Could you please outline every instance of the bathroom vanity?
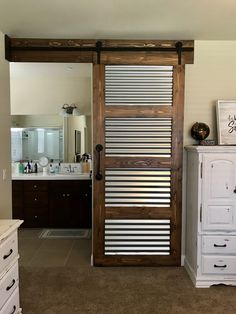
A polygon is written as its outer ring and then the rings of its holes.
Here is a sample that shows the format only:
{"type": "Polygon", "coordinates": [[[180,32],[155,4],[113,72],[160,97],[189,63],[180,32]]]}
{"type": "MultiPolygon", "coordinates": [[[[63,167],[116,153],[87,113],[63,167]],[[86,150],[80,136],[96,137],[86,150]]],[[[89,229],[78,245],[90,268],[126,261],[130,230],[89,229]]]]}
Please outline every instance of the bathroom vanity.
{"type": "Polygon", "coordinates": [[[17,174],[12,177],[12,192],[13,214],[13,218],[24,220],[23,227],[36,228],[46,227],[55,228],[91,228],[92,220],[92,182],[88,174],[52,174],[44,175],[41,173],[35,174],[17,174]]]}

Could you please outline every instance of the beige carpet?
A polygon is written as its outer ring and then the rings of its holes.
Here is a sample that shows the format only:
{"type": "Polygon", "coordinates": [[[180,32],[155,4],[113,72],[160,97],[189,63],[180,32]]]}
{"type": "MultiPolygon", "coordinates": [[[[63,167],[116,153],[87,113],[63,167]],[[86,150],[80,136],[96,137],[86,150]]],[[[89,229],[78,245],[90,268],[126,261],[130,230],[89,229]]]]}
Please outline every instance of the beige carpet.
{"type": "Polygon", "coordinates": [[[81,267],[76,267],[20,267],[20,287],[21,305],[23,309],[23,314],[72,314],[77,313],[81,314],[85,313],[108,314],[155,314],[171,314],[184,313],[193,314],[198,313],[231,314],[236,313],[236,287],[224,286],[215,286],[208,289],[198,289],[194,288],[183,267],[178,268],[174,267],[166,268],[136,268],[132,267],[120,268],[103,268],[81,267]]]}

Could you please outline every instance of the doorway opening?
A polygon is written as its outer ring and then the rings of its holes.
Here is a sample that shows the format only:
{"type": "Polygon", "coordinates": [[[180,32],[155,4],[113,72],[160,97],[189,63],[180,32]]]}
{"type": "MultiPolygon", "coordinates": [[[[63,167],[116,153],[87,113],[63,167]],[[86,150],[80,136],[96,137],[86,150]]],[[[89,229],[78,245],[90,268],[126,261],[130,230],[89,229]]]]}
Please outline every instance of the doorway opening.
{"type": "Polygon", "coordinates": [[[10,62],[10,81],[12,126],[11,133],[12,155],[12,192],[13,218],[22,219],[24,223],[19,233],[20,247],[23,251],[21,263],[34,266],[40,266],[42,262],[59,266],[66,264],[71,265],[81,258],[89,264],[91,255],[92,201],[92,181],[91,177],[92,165],[92,126],[91,111],[92,96],[91,92],[92,64],[68,63],[18,63],[10,62]],[[64,104],[76,105],[79,112],[78,117],[68,113],[66,117],[59,114],[64,104]],[[31,167],[30,171],[26,168],[29,162],[31,167]],[[19,168],[23,164],[23,174],[19,168]],[[46,159],[46,164],[40,163],[46,159]],[[49,249],[54,246],[54,250],[49,249]]]}

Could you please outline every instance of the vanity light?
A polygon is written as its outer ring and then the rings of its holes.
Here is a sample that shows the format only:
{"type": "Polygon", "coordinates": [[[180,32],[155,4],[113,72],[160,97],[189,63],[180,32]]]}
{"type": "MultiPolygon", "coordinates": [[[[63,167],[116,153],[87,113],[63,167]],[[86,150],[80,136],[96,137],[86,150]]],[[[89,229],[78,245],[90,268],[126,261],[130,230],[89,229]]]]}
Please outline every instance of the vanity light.
{"type": "Polygon", "coordinates": [[[59,114],[64,117],[67,117],[72,115],[75,116],[79,116],[80,114],[80,113],[76,105],[74,104],[71,105],[65,104],[62,107],[62,108],[59,114]]]}

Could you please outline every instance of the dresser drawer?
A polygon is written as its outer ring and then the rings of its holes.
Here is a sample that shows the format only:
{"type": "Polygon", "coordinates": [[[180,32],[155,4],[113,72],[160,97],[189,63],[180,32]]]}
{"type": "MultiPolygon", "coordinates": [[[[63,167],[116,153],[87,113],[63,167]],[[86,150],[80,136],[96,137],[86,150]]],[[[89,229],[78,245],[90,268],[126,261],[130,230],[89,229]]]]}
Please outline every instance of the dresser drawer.
{"type": "Polygon", "coordinates": [[[20,308],[19,307],[19,291],[18,287],[17,287],[12,294],[5,304],[0,310],[0,314],[16,314],[18,313],[20,308]]]}
{"type": "Polygon", "coordinates": [[[24,190],[27,191],[47,191],[48,189],[48,182],[44,180],[40,181],[41,180],[28,180],[30,181],[25,181],[24,184],[24,190]]]}
{"type": "Polygon", "coordinates": [[[15,259],[18,255],[18,248],[17,235],[17,231],[16,231],[11,235],[5,241],[4,240],[0,246],[0,274],[1,274],[5,267],[15,259]]]}
{"type": "Polygon", "coordinates": [[[37,228],[44,227],[48,227],[49,221],[49,217],[48,212],[46,207],[38,208],[33,208],[28,207],[30,208],[25,209],[24,216],[25,214],[24,222],[24,226],[26,227],[37,228]]]}
{"type": "Polygon", "coordinates": [[[203,236],[202,239],[202,253],[209,254],[232,254],[236,254],[236,236],[230,236],[224,235],[226,236],[203,236]]]}
{"type": "Polygon", "coordinates": [[[24,201],[25,207],[38,207],[47,206],[48,204],[48,193],[46,192],[42,192],[38,191],[40,192],[25,192],[24,195],[24,201]]]}
{"type": "Polygon", "coordinates": [[[15,289],[18,285],[19,280],[18,267],[18,263],[15,263],[15,264],[6,274],[2,279],[0,282],[0,309],[2,308],[4,304],[11,295],[15,289]]]}
{"type": "Polygon", "coordinates": [[[236,256],[220,256],[222,257],[216,256],[202,256],[202,273],[205,274],[236,274],[236,256]]]}

